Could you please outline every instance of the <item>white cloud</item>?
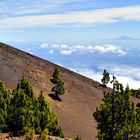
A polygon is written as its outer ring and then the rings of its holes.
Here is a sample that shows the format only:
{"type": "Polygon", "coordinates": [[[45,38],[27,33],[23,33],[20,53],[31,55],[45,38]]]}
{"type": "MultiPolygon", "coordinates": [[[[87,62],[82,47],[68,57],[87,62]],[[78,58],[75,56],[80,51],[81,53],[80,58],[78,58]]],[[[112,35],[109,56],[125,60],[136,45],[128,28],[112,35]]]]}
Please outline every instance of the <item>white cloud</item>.
{"type": "Polygon", "coordinates": [[[126,52],[119,46],[115,46],[111,44],[96,46],[88,45],[77,45],[79,44],[75,45],[59,44],[53,44],[48,46],[48,43],[44,43],[39,47],[44,48],[51,49],[55,50],[54,49],[58,50],[61,54],[66,55],[71,55],[73,53],[82,53],[80,54],[87,53],[94,53],[96,52],[105,54],[108,53],[118,55],[124,55],[128,52],[126,52]]]}
{"type": "Polygon", "coordinates": [[[62,44],[58,46],[62,49],[69,49],[69,46],[66,44],[62,44]]]}
{"type": "Polygon", "coordinates": [[[94,50],[100,53],[111,53],[119,55],[125,55],[126,53],[126,52],[122,50],[119,46],[115,46],[110,44],[106,44],[108,45],[96,46],[94,49],[94,50]]]}
{"type": "MultiPolygon", "coordinates": [[[[72,68],[74,69],[70,69],[81,74],[87,77],[97,81],[100,82],[101,82],[102,75],[101,71],[100,73],[98,72],[94,72],[96,71],[86,68],[80,68],[76,69],[78,68],[72,68]]],[[[136,89],[140,88],[140,80],[136,80],[134,79],[130,76],[122,75],[120,76],[116,74],[115,76],[116,76],[118,81],[123,84],[123,85],[125,88],[128,83],[129,85],[129,87],[135,89],[136,89]]],[[[112,87],[112,85],[110,84],[107,85],[110,87],[112,87]]]]}
{"type": "Polygon", "coordinates": [[[61,50],[60,53],[64,55],[68,55],[72,54],[72,51],[70,50],[61,50]]]}
{"type": "Polygon", "coordinates": [[[68,0],[62,0],[60,1],[56,0],[50,1],[52,0],[41,0],[34,2],[34,0],[29,0],[27,4],[27,1],[23,0],[19,1],[14,1],[14,2],[7,0],[9,1],[0,1],[0,14],[3,14],[7,16],[7,17],[10,16],[24,15],[25,13],[25,15],[36,14],[40,14],[46,12],[46,11],[49,12],[52,10],[55,10],[63,7],[63,5],[68,3],[68,0]]]}
{"type": "Polygon", "coordinates": [[[130,77],[134,79],[139,79],[140,81],[140,67],[131,66],[122,64],[105,64],[107,65],[98,66],[99,69],[103,70],[104,69],[109,70],[109,72],[115,75],[125,76],[126,77],[130,77]]]}
{"type": "Polygon", "coordinates": [[[119,75],[123,75],[127,77],[131,77],[135,79],[140,79],[140,67],[135,67],[124,65],[120,65],[112,67],[112,71],[111,69],[112,73],[115,73],[119,75]]]}
{"type": "Polygon", "coordinates": [[[45,26],[45,27],[49,26],[53,26],[66,24],[79,25],[97,24],[108,23],[115,23],[121,21],[129,20],[136,21],[140,21],[140,5],[136,6],[133,6],[117,8],[99,9],[87,11],[70,12],[66,13],[58,14],[51,14],[35,15],[21,16],[13,17],[9,17],[1,18],[0,21],[0,27],[3,28],[15,28],[36,27],[45,26]]]}
{"type": "Polygon", "coordinates": [[[43,43],[43,45],[42,43],[40,47],[43,48],[48,48],[50,46],[46,43],[43,43]]]}
{"type": "Polygon", "coordinates": [[[24,49],[24,47],[22,50],[31,54],[33,54],[32,50],[34,49],[32,48],[28,48],[24,49]]]}
{"type": "Polygon", "coordinates": [[[99,82],[101,82],[102,75],[101,74],[101,73],[96,72],[93,70],[86,68],[72,68],[74,69],[70,69],[72,70],[79,73],[80,74],[81,74],[91,79],[95,80],[99,82]]]}
{"type": "Polygon", "coordinates": [[[49,54],[53,54],[55,52],[51,49],[49,52],[49,54]]]}
{"type": "Polygon", "coordinates": [[[127,84],[128,84],[130,88],[136,89],[140,88],[140,80],[136,80],[130,77],[126,76],[117,76],[118,81],[124,85],[125,88],[127,84]]]}
{"type": "Polygon", "coordinates": [[[31,48],[27,48],[26,51],[29,52],[33,49],[31,48]]]}

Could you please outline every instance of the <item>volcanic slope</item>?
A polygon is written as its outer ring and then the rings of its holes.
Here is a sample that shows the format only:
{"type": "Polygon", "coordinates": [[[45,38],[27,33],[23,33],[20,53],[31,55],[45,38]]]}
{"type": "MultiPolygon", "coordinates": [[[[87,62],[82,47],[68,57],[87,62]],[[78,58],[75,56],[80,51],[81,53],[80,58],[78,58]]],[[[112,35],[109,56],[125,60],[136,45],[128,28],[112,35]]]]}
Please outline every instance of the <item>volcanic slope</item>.
{"type": "Polygon", "coordinates": [[[43,90],[49,103],[50,103],[54,111],[57,115],[59,119],[65,134],[67,137],[72,136],[76,136],[78,133],[82,138],[82,140],[96,140],[97,131],[96,127],[96,123],[93,117],[93,112],[100,103],[103,96],[103,89],[99,83],[81,75],[59,66],[48,61],[24,52],[2,43],[0,43],[0,80],[4,81],[7,86],[11,89],[15,88],[19,78],[24,74],[30,81],[32,85],[37,96],[41,90],[43,90]],[[65,88],[66,90],[65,94],[60,98],[62,98],[62,102],[57,101],[48,96],[51,92],[52,85],[50,81],[51,76],[53,72],[56,67],[60,68],[62,78],[65,84],[65,88]]]}

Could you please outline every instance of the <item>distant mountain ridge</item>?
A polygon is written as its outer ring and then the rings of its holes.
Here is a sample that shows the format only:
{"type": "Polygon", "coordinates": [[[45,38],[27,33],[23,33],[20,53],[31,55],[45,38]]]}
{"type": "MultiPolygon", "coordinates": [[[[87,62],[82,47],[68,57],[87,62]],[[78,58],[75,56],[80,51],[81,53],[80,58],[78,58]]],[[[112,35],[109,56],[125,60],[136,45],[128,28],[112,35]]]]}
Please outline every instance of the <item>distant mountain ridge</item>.
{"type": "Polygon", "coordinates": [[[52,63],[48,61],[16,49],[6,44],[0,43],[0,80],[4,81],[8,87],[12,89],[15,88],[19,78],[24,74],[30,81],[34,89],[37,97],[40,90],[43,90],[45,94],[48,101],[57,115],[64,130],[66,137],[75,136],[78,134],[82,137],[82,140],[96,140],[97,131],[96,127],[96,123],[93,117],[93,112],[100,102],[103,96],[103,91],[109,89],[104,89],[99,83],[93,80],[76,73],[52,63]],[[66,93],[62,97],[62,102],[55,101],[47,95],[52,92],[51,91],[52,84],[49,79],[50,79],[53,72],[56,67],[60,68],[62,78],[65,84],[66,93]]]}
{"type": "Polygon", "coordinates": [[[128,36],[121,36],[115,39],[120,40],[137,40],[128,36]]]}

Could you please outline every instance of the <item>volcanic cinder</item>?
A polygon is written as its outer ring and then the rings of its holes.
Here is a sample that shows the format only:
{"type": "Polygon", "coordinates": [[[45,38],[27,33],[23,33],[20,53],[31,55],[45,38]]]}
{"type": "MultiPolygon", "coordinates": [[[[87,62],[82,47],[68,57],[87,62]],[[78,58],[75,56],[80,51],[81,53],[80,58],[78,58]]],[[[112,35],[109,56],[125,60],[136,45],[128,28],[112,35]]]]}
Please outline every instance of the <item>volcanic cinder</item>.
{"type": "Polygon", "coordinates": [[[15,88],[19,79],[24,74],[30,81],[37,97],[42,89],[49,103],[50,103],[54,111],[57,115],[64,130],[66,137],[72,136],[73,137],[79,134],[82,138],[82,140],[96,140],[97,132],[96,126],[96,122],[93,117],[93,113],[101,101],[103,94],[103,90],[107,90],[101,86],[100,83],[76,73],[45,60],[14,48],[6,44],[0,43],[0,80],[4,81],[5,84],[11,89],[15,88]],[[51,92],[52,85],[50,81],[53,72],[56,67],[60,68],[62,78],[65,84],[65,90],[66,88],[65,95],[61,96],[62,102],[57,101],[48,96],[51,92]]]}

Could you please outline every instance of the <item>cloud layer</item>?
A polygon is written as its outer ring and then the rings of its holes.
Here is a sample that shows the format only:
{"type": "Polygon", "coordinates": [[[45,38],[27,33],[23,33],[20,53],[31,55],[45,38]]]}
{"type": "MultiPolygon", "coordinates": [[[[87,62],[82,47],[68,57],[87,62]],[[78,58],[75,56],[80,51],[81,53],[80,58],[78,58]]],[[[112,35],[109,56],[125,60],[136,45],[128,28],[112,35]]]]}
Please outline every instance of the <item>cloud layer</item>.
{"type": "Polygon", "coordinates": [[[134,66],[129,65],[131,66],[123,64],[105,64],[107,65],[98,66],[100,70],[101,69],[107,69],[111,72],[109,73],[115,74],[121,76],[130,77],[136,80],[140,80],[140,67],[136,66],[138,67],[134,66]]]}
{"type": "MultiPolygon", "coordinates": [[[[114,73],[114,74],[117,78],[118,81],[123,84],[123,85],[125,88],[128,83],[129,85],[129,87],[135,89],[136,89],[140,88],[140,79],[138,80],[134,79],[132,75],[131,77],[129,74],[129,77],[127,72],[127,75],[125,75],[121,74],[121,75],[114,73]]],[[[94,70],[86,68],[76,68],[72,69],[72,70],[81,74],[90,78],[99,82],[101,82],[102,74],[101,72],[95,72],[94,70]]],[[[110,87],[112,87],[112,85],[110,84],[107,85],[110,87]]],[[[121,67],[120,68],[121,70],[121,67]]]]}
{"type": "MultiPolygon", "coordinates": [[[[25,10],[21,11],[25,14],[18,16],[15,14],[8,16],[7,15],[0,19],[0,28],[24,28],[29,27],[27,28],[36,27],[42,27],[55,26],[68,24],[72,25],[76,25],[81,26],[79,25],[85,26],[91,24],[89,25],[108,23],[115,23],[121,21],[129,21],[127,20],[136,21],[140,21],[140,5],[136,6],[133,6],[117,8],[99,9],[94,10],[76,11],[66,12],[55,14],[47,14],[46,10],[43,11],[43,13],[40,11],[35,9],[31,10],[32,9],[27,10],[26,8],[26,13],[25,12],[25,10]],[[37,11],[39,14],[33,14],[31,13],[36,13],[37,11]],[[30,15],[27,14],[30,13],[30,15]]],[[[3,10],[1,10],[1,13],[3,13],[3,10]]]]}
{"type": "Polygon", "coordinates": [[[51,51],[52,53],[56,50],[57,50],[63,55],[70,55],[74,53],[81,53],[79,54],[88,53],[93,53],[108,54],[121,55],[125,55],[127,52],[123,50],[120,46],[116,46],[111,44],[99,45],[95,46],[89,45],[85,46],[87,45],[74,45],[60,44],[56,44],[50,45],[47,43],[42,43],[40,47],[44,49],[45,48],[53,51],[51,51]]]}

